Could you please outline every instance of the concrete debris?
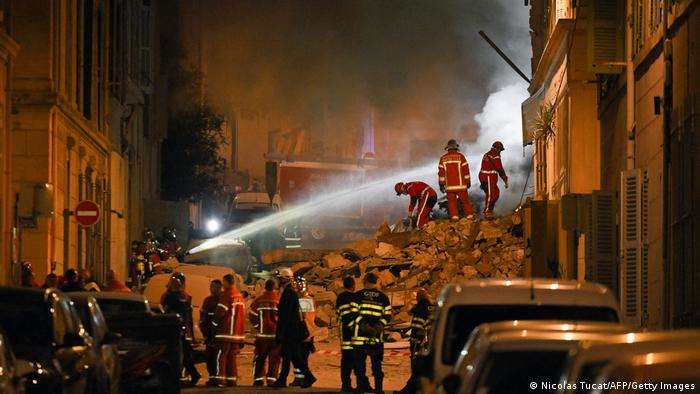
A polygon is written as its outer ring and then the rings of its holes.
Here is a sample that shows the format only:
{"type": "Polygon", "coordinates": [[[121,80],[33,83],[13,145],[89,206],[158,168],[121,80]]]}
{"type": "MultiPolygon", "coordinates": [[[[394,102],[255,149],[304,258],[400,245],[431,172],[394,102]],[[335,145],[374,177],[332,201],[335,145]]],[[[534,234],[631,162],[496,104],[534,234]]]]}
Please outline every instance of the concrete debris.
{"type": "Polygon", "coordinates": [[[421,230],[392,232],[388,224],[382,224],[376,234],[375,239],[354,241],[338,251],[314,251],[299,249],[291,253],[275,255],[275,259],[263,257],[263,263],[291,261],[294,272],[303,273],[319,306],[315,321],[317,327],[330,328],[331,336],[337,330],[333,308],[336,295],[343,291],[342,280],[346,275],[356,277],[357,287],[361,289],[361,278],[368,272],[375,272],[379,277],[381,286],[389,296],[395,312],[393,320],[387,330],[387,334],[394,342],[402,339],[397,333],[405,337],[416,292],[420,288],[425,288],[435,300],[444,285],[454,280],[488,278],[515,278],[523,275],[530,256],[530,250],[522,235],[522,220],[518,214],[491,220],[477,220],[463,219],[459,221],[441,220],[432,221],[421,230]]]}

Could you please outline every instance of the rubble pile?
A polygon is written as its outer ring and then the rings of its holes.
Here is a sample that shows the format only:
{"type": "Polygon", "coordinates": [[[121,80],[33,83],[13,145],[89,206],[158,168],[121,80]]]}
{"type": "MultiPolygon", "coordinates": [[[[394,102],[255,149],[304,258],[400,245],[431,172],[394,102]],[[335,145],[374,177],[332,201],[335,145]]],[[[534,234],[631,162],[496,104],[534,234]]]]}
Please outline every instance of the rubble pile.
{"type": "Polygon", "coordinates": [[[320,257],[318,251],[297,250],[285,257],[283,252],[273,251],[276,258],[262,258],[267,263],[290,265],[295,274],[304,276],[317,303],[316,325],[322,327],[333,325],[333,307],[336,295],[342,291],[342,278],[348,274],[360,279],[365,273],[373,271],[379,276],[383,290],[389,295],[396,312],[393,326],[410,322],[409,311],[418,288],[425,288],[435,298],[443,286],[453,280],[483,278],[512,278],[522,276],[530,251],[522,236],[522,221],[518,214],[511,216],[485,221],[465,219],[459,221],[439,220],[430,222],[424,229],[404,232],[392,232],[386,223],[378,229],[375,239],[357,241],[340,250],[324,252],[320,257]]]}

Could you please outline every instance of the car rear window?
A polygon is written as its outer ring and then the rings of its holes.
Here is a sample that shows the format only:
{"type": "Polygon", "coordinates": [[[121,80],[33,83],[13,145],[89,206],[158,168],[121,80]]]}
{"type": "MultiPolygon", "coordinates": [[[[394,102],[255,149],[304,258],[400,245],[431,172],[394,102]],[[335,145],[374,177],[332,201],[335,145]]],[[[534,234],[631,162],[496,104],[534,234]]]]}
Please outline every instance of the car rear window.
{"type": "Polygon", "coordinates": [[[0,300],[0,325],[5,331],[10,342],[16,347],[27,345],[33,346],[38,345],[49,345],[53,339],[54,335],[52,331],[53,324],[51,315],[45,303],[37,298],[29,298],[24,295],[5,294],[0,300]]]}
{"type": "Polygon", "coordinates": [[[559,305],[463,305],[451,307],[447,314],[442,351],[442,364],[454,364],[465,344],[472,330],[480,324],[500,321],[521,320],[555,320],[619,322],[616,311],[610,308],[604,307],[559,305]]]}
{"type": "Polygon", "coordinates": [[[567,356],[567,351],[559,350],[548,350],[544,351],[502,351],[490,353],[478,378],[476,393],[505,394],[534,391],[541,393],[551,393],[556,391],[555,387],[544,387],[538,386],[536,390],[531,390],[530,383],[535,382],[539,385],[543,383],[558,383],[559,377],[567,356]]]}
{"type": "Polygon", "coordinates": [[[121,300],[103,299],[99,299],[97,302],[105,317],[109,317],[126,313],[148,312],[148,309],[144,301],[121,300]]]}

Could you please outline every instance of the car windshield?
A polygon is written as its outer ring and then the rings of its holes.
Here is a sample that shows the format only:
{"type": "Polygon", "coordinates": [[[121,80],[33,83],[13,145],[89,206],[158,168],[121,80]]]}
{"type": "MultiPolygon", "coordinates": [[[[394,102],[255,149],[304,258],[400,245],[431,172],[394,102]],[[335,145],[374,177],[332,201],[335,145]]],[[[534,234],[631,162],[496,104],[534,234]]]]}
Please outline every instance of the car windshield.
{"type": "Polygon", "coordinates": [[[617,314],[615,310],[605,307],[561,305],[463,305],[451,307],[448,312],[445,328],[445,334],[442,349],[442,364],[454,364],[474,328],[481,324],[500,321],[519,320],[558,320],[581,321],[595,321],[618,322],[617,314]]]}
{"type": "MultiPolygon", "coordinates": [[[[553,350],[535,351],[529,350],[527,351],[505,351],[493,352],[489,354],[479,378],[475,393],[482,394],[506,394],[531,391],[531,383],[535,382],[539,385],[550,383],[554,386],[558,381],[559,375],[566,360],[567,350],[553,350]]],[[[542,387],[538,386],[536,392],[541,393],[555,392],[557,387],[542,387]]]]}
{"type": "Polygon", "coordinates": [[[132,300],[99,299],[98,304],[104,316],[108,317],[126,313],[147,312],[147,308],[146,303],[142,301],[132,300]]]}
{"type": "Polygon", "coordinates": [[[249,223],[255,220],[269,215],[275,212],[272,207],[247,207],[243,206],[233,209],[230,214],[229,221],[233,224],[242,224],[249,223]]]}
{"type": "Polygon", "coordinates": [[[44,302],[36,297],[28,297],[23,294],[5,294],[0,300],[0,324],[6,332],[9,342],[13,344],[17,348],[23,345],[29,345],[33,346],[40,345],[49,345],[54,337],[52,330],[53,324],[51,314],[44,302]]]}

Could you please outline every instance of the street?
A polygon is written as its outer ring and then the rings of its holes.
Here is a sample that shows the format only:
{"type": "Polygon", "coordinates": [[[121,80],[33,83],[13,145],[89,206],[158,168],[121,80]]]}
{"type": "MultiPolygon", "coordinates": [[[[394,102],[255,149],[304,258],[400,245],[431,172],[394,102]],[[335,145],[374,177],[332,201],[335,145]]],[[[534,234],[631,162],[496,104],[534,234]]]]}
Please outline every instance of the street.
{"type": "MultiPolygon", "coordinates": [[[[317,344],[318,351],[310,356],[310,367],[318,380],[311,389],[303,389],[291,387],[282,389],[262,388],[256,388],[252,386],[252,346],[247,346],[239,356],[239,387],[223,389],[203,387],[206,373],[202,363],[198,367],[204,377],[197,388],[188,388],[183,392],[190,393],[217,393],[221,392],[242,393],[269,393],[273,392],[286,393],[303,393],[307,392],[330,393],[337,393],[340,387],[340,359],[337,341],[317,344]]],[[[404,385],[410,374],[410,362],[407,349],[387,351],[383,365],[385,374],[385,391],[390,392],[394,390],[400,390],[404,385]]]]}

